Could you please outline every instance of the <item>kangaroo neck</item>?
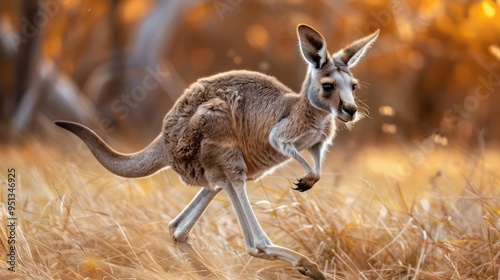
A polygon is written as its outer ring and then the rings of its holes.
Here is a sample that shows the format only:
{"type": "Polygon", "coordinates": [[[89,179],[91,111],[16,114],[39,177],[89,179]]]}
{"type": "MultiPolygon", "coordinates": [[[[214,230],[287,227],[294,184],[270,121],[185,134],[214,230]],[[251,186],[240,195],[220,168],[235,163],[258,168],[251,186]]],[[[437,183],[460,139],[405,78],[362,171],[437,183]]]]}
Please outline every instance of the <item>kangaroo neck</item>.
{"type": "Polygon", "coordinates": [[[324,103],[320,102],[318,94],[313,92],[315,88],[311,84],[311,77],[309,69],[304,81],[302,87],[300,94],[300,98],[296,105],[297,112],[304,112],[304,118],[312,120],[322,120],[327,117],[330,113],[330,109],[324,103]]]}

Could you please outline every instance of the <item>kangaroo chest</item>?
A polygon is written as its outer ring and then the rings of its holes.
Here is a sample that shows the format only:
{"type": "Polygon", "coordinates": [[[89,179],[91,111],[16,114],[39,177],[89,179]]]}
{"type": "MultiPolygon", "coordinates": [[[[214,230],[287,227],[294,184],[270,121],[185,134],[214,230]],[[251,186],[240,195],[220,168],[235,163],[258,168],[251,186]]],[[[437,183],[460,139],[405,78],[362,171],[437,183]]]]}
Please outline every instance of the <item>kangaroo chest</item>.
{"type": "Polygon", "coordinates": [[[303,151],[301,150],[307,149],[318,143],[323,142],[329,142],[333,138],[335,131],[335,121],[329,116],[317,122],[307,123],[302,125],[301,129],[294,131],[295,135],[291,139],[290,141],[298,151],[303,151]]]}
{"type": "MultiPolygon", "coordinates": [[[[248,148],[244,154],[245,160],[248,167],[248,171],[247,175],[249,179],[253,180],[272,172],[275,168],[289,160],[291,158],[283,154],[274,148],[270,143],[267,137],[260,143],[252,142],[248,144],[248,148]]],[[[320,142],[330,142],[334,134],[335,129],[333,120],[328,117],[325,121],[320,123],[320,125],[304,126],[302,130],[290,135],[289,144],[293,145],[298,151],[305,150],[320,142]]]]}

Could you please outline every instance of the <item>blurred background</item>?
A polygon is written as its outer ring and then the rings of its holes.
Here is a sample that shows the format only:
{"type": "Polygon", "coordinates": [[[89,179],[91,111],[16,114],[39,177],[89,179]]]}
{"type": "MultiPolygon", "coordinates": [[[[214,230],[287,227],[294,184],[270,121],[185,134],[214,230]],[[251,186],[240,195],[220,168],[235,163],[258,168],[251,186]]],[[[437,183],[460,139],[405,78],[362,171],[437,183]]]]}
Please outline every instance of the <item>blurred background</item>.
{"type": "Polygon", "coordinates": [[[464,147],[483,145],[497,146],[500,135],[500,93],[500,1],[376,0],[319,1],[289,0],[258,1],[254,0],[167,1],[153,0],[38,0],[1,1],[0,11],[0,142],[8,143],[30,138],[49,139],[53,120],[62,119],[84,123],[106,138],[117,139],[126,137],[127,146],[143,147],[158,134],[164,116],[186,87],[200,77],[234,69],[249,69],[272,75],[294,90],[299,91],[307,67],[299,54],[295,30],[298,23],[307,23],[322,32],[332,53],[351,41],[381,28],[381,36],[353,73],[364,83],[357,97],[370,108],[369,118],[358,123],[350,133],[339,133],[339,141],[351,150],[361,145],[391,145],[395,142],[423,151],[449,145],[464,147]]]}
{"type": "MultiPolygon", "coordinates": [[[[58,119],[75,121],[89,126],[120,152],[134,152],[148,145],[159,133],[163,118],[187,86],[199,78],[234,69],[247,69],[273,75],[294,91],[299,91],[307,69],[298,49],[296,25],[306,22],[324,35],[331,53],[380,28],[380,37],[352,72],[362,83],[356,93],[360,103],[369,108],[369,115],[350,130],[341,129],[323,167],[322,178],[313,189],[304,194],[289,190],[296,178],[305,171],[296,161],[261,180],[248,183],[247,190],[260,222],[276,244],[286,245],[312,258],[332,277],[343,279],[500,279],[500,171],[500,0],[69,0],[0,0],[0,171],[0,220],[7,221],[7,170],[14,167],[18,175],[17,196],[19,271],[15,276],[3,268],[8,264],[0,259],[0,279],[101,279],[105,277],[139,279],[207,279],[170,240],[167,226],[199,189],[184,187],[172,170],[134,181],[116,176],[99,165],[82,141],[52,123],[58,119]]],[[[257,261],[245,253],[244,242],[227,196],[221,193],[194,228],[190,240],[226,279],[294,279],[299,275],[290,265],[257,261]]],[[[0,226],[0,255],[6,256],[11,232],[0,226]]]]}

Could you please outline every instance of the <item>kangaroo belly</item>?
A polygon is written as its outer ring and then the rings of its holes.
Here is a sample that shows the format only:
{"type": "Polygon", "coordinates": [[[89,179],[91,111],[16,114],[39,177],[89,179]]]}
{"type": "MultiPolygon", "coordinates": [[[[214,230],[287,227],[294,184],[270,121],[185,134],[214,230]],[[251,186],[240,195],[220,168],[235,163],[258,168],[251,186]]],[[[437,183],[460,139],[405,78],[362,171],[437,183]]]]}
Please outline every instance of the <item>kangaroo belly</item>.
{"type": "Polygon", "coordinates": [[[267,143],[262,143],[257,147],[253,147],[248,150],[244,153],[244,159],[247,166],[247,178],[250,180],[255,180],[273,171],[275,167],[276,167],[288,160],[289,158],[279,153],[275,150],[267,143]]]}

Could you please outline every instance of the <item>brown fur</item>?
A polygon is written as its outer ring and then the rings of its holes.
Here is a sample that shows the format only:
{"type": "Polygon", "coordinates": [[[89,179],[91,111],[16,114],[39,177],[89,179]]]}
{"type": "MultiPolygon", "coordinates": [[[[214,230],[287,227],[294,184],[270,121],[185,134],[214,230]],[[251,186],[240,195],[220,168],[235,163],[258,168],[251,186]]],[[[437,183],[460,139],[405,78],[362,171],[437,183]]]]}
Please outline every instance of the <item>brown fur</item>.
{"type": "Polygon", "coordinates": [[[200,79],[188,87],[165,117],[161,133],[153,143],[139,153],[127,155],[114,151],[89,129],[81,125],[68,122],[56,122],[56,124],[71,131],[81,138],[100,162],[113,173],[127,177],[138,177],[150,175],[165,167],[172,167],[187,184],[204,187],[194,199],[169,226],[176,241],[185,245],[188,232],[221,188],[228,193],[241,225],[248,253],[256,257],[288,261],[302,273],[313,279],[325,279],[316,264],[304,256],[285,248],[273,245],[258,224],[245,191],[245,181],[259,178],[287,160],[295,159],[306,169],[306,175],[298,180],[295,190],[307,191],[320,179],[321,163],[327,147],[335,135],[335,123],[337,119],[347,122],[357,121],[357,116],[353,93],[357,81],[353,78],[349,68],[355,65],[377,38],[378,32],[361,39],[344,49],[332,55],[326,52],[326,43],[321,35],[309,26],[299,25],[298,34],[302,55],[309,64],[308,72],[300,93],[295,93],[275,78],[256,72],[240,70],[227,72],[200,79]],[[307,149],[314,156],[314,169],[298,152],[307,149]]]}

